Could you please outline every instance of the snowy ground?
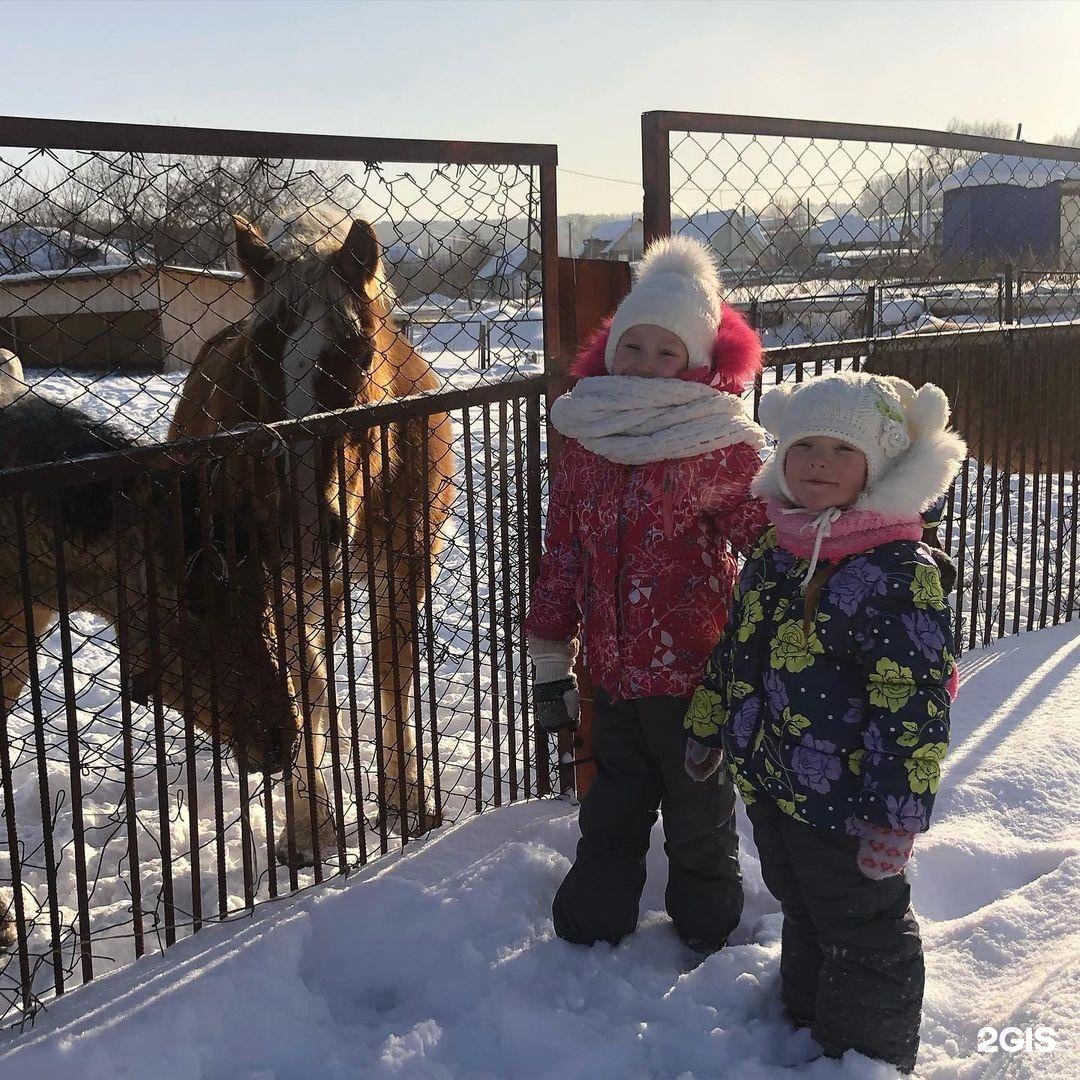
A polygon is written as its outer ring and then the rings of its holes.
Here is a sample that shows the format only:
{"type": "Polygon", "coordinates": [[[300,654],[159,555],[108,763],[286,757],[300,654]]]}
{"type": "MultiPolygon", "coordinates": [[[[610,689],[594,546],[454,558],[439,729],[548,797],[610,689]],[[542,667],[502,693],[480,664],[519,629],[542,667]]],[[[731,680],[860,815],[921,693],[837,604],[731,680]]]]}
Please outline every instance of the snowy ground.
{"type": "MultiPolygon", "coordinates": [[[[662,912],[663,866],[658,825],[639,930],[618,949],[571,947],[551,937],[549,901],[574,849],[575,810],[556,801],[514,805],[448,828],[346,882],[336,881],[264,908],[251,920],[209,928],[161,957],[144,960],[53,1004],[32,1031],[0,1042],[0,1073],[8,1080],[35,1080],[73,1074],[103,1080],[149,1077],[177,1080],[274,1080],[389,1076],[430,1080],[588,1076],[594,1078],[885,1078],[896,1073],[856,1054],[797,1066],[812,1049],[808,1034],[787,1028],[778,1007],[779,920],[776,904],[762,886],[758,859],[740,810],[747,911],[730,947],[696,967],[662,912]]],[[[1080,627],[1043,630],[964,657],[962,690],[953,714],[953,739],[932,829],[917,845],[911,878],[929,965],[918,1077],[945,1080],[1008,1076],[1067,1080],[1080,1075],[1080,673],[1080,627]],[[979,1053],[980,1028],[1053,1028],[1055,1050],[979,1053]]]]}

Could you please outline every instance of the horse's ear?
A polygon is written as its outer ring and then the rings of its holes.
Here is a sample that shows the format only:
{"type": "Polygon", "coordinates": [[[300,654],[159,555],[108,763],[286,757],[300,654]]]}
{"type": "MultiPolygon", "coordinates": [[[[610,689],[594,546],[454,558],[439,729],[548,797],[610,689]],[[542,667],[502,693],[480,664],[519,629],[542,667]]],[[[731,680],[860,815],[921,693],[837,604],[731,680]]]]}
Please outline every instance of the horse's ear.
{"type": "Polygon", "coordinates": [[[380,246],[376,235],[371,225],[362,219],[354,220],[338,257],[338,270],[350,288],[359,293],[364,293],[367,285],[377,274],[380,256],[380,246]]]}
{"type": "Polygon", "coordinates": [[[243,272],[256,286],[262,288],[278,259],[261,234],[257,226],[240,215],[234,215],[233,219],[235,231],[237,256],[243,272]]]}

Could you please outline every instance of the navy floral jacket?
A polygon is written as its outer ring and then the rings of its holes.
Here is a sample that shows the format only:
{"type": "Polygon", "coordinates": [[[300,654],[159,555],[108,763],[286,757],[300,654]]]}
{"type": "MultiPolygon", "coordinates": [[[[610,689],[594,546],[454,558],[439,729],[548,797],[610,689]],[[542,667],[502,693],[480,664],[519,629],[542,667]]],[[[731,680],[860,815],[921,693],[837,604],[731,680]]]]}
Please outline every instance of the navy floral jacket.
{"type": "Polygon", "coordinates": [[[768,528],[747,560],[739,579],[727,628],[691,701],[685,724],[696,739],[708,745],[724,747],[726,764],[747,803],[766,797],[795,819],[821,829],[850,832],[855,817],[915,833],[927,829],[949,735],[949,681],[954,672],[952,619],[936,565],[925,545],[915,541],[894,541],[839,561],[820,593],[816,615],[805,633],[802,582],[809,564],[777,545],[775,528],[768,528]]]}

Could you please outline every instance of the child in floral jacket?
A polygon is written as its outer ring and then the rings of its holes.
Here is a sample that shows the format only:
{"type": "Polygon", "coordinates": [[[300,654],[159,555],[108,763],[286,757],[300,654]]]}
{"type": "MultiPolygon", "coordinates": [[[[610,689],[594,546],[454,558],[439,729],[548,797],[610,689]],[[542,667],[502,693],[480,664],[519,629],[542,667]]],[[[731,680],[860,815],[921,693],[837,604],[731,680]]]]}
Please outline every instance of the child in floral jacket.
{"type": "Polygon", "coordinates": [[[928,827],[949,732],[949,708],[956,681],[952,623],[937,564],[922,539],[921,513],[947,490],[967,451],[960,437],[945,428],[950,408],[943,392],[929,383],[917,391],[899,378],[843,372],[772,390],[760,402],[761,421],[778,439],[777,450],[754,482],[773,522],[744,565],[727,629],[711,658],[684,722],[694,738],[707,746],[723,746],[729,769],[747,804],[766,884],[783,908],[781,997],[788,1014],[834,1057],[850,1047],[910,1071],[917,1054],[924,979],[923,953],[904,872],[916,835],[928,827]]]}
{"type": "MultiPolygon", "coordinates": [[[[700,953],[720,949],[740,919],[743,897],[738,861],[734,786],[725,773],[708,784],[693,783],[683,767],[688,743],[682,719],[726,616],[737,570],[732,551],[747,551],[767,523],[762,504],[748,493],[766,440],[737,395],[760,369],[761,341],[733,309],[721,304],[718,277],[708,247],[677,236],[649,246],[631,290],[610,322],[576,360],[577,385],[551,406],[551,424],[567,438],[551,486],[544,553],[525,630],[535,670],[535,700],[539,721],[550,733],[577,723],[578,703],[573,663],[579,645],[596,691],[591,743],[598,774],[582,802],[577,857],[553,901],[553,924],[560,937],[575,943],[617,942],[636,928],[652,827],[662,807],[669,872],[665,902],[680,937],[700,953]]],[[[720,752],[706,749],[704,767],[718,769],[720,752]]]]}

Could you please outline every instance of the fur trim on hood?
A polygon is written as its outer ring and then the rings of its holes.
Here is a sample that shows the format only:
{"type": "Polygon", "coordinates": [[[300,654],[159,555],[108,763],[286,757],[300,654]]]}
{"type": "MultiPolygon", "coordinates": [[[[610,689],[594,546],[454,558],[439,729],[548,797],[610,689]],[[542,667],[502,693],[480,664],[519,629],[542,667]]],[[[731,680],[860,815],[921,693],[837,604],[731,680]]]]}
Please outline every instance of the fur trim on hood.
{"type": "MultiPolygon", "coordinates": [[[[946,427],[950,411],[946,395],[933,384],[927,384],[918,391],[902,380],[894,379],[901,387],[906,422],[911,438],[910,447],[896,461],[895,465],[856,500],[851,509],[871,512],[883,518],[898,521],[914,521],[946,493],[967,456],[967,445],[956,432],[946,427]]],[[[775,452],[765,464],[751,486],[752,493],[762,499],[788,504],[781,482],[783,462],[775,452]]],[[[798,393],[798,385],[779,387],[762,398],[760,413],[763,425],[776,435],[785,400],[798,393]]]]}
{"type": "MultiPolygon", "coordinates": [[[[762,368],[762,346],[760,338],[741,314],[729,305],[724,303],[722,317],[713,346],[711,367],[687,370],[678,377],[684,380],[704,383],[724,392],[738,394],[747,388],[762,368]]],[[[613,317],[605,321],[579,352],[570,369],[571,376],[582,378],[608,374],[605,363],[605,353],[613,317]]]]}

